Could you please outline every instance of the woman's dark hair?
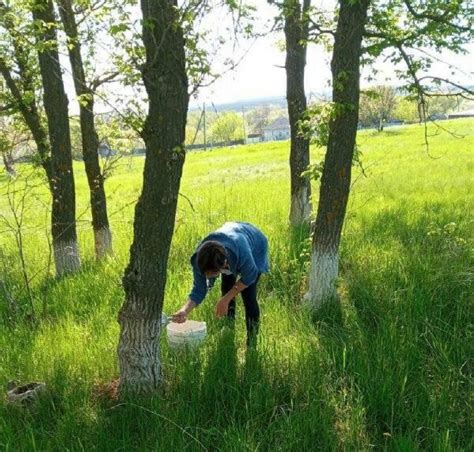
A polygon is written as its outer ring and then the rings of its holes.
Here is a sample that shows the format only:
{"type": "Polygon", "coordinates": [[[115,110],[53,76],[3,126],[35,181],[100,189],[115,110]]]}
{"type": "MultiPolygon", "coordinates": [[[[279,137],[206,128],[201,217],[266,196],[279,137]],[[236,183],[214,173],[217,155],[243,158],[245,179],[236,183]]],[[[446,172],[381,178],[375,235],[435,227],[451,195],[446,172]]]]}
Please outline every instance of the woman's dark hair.
{"type": "Polygon", "coordinates": [[[201,244],[197,251],[197,265],[201,273],[203,274],[207,272],[216,272],[222,269],[226,262],[227,256],[225,248],[217,241],[210,240],[201,244]]]}

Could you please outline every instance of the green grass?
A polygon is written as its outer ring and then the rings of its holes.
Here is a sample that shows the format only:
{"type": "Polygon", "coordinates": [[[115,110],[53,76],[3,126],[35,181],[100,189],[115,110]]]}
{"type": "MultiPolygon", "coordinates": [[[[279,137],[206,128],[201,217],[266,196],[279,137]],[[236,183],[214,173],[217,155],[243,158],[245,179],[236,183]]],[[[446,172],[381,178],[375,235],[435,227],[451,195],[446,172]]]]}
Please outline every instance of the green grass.
{"type": "MultiPolygon", "coordinates": [[[[300,305],[307,277],[309,243],[304,234],[288,230],[288,143],[272,143],[188,154],[186,164],[169,267],[165,312],[172,312],[184,302],[192,281],[188,258],[201,237],[227,220],[240,219],[258,224],[270,239],[272,271],[261,280],[262,331],[257,351],[246,353],[242,305],[235,331],[213,318],[213,306],[219,295],[217,287],[193,316],[208,322],[208,341],[194,354],[174,354],[162,337],[162,356],[166,382],[162,392],[154,398],[118,404],[94,398],[94,386],[117,378],[116,348],[118,336],[117,314],[123,300],[121,277],[132,237],[133,203],[140,191],[143,158],[124,159],[106,184],[116,256],[105,263],[95,264],[86,181],[81,163],[75,164],[80,243],[84,269],[78,274],[58,281],[47,275],[47,194],[44,187],[36,187],[25,202],[24,227],[25,256],[32,282],[33,301],[39,322],[31,323],[26,316],[9,314],[5,295],[0,289],[0,382],[45,380],[52,392],[32,410],[13,409],[0,402],[0,450],[211,450],[234,451],[257,450],[349,450],[440,451],[473,449],[472,376],[473,343],[473,199],[474,137],[471,120],[444,121],[443,125],[465,137],[457,138],[431,127],[429,155],[424,147],[422,126],[387,129],[386,133],[361,132],[358,139],[368,178],[356,169],[341,249],[340,307],[329,306],[311,318],[300,305]]],[[[1,223],[0,228],[0,267],[5,285],[21,306],[28,307],[13,237],[1,223]]],[[[5,194],[8,187],[5,174],[0,172],[0,212],[11,219],[5,194]]],[[[14,187],[21,193],[24,178],[32,169],[25,165],[14,187]]],[[[313,150],[313,160],[321,159],[321,152],[313,150]]],[[[41,182],[40,176],[31,176],[31,182],[41,182]]],[[[314,186],[314,205],[319,190],[314,186]]]]}

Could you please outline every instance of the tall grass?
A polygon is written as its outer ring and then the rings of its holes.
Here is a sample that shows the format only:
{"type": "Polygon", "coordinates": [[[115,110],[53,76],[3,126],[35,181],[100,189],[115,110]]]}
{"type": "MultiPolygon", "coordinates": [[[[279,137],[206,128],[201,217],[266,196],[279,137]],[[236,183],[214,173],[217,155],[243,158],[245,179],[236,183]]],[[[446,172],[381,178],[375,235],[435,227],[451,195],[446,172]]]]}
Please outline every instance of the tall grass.
{"type": "MultiPolygon", "coordinates": [[[[133,207],[141,186],[142,158],[125,159],[107,183],[116,257],[102,263],[94,263],[86,180],[81,165],[75,165],[78,198],[79,236],[84,267],[79,274],[59,280],[44,276],[48,263],[46,220],[47,192],[39,186],[28,199],[25,215],[25,250],[28,275],[40,271],[32,281],[33,300],[38,321],[9,313],[4,293],[0,293],[0,382],[44,380],[51,392],[32,410],[16,409],[0,403],[0,450],[298,450],[473,450],[472,383],[473,334],[472,177],[474,166],[472,121],[460,120],[445,124],[465,137],[460,139],[441,131],[430,138],[429,155],[423,144],[423,128],[416,126],[389,129],[382,133],[363,132],[358,136],[367,178],[356,169],[341,250],[340,305],[329,305],[312,317],[302,308],[310,246],[306,231],[290,231],[287,226],[289,190],[288,143],[274,143],[188,154],[168,272],[165,312],[176,310],[187,297],[191,282],[189,257],[201,237],[227,220],[245,220],[256,224],[269,236],[272,268],[258,286],[263,318],[258,350],[246,351],[242,304],[235,329],[213,318],[213,306],[219,295],[217,286],[193,316],[208,323],[208,340],[196,353],[173,353],[161,338],[165,382],[162,392],[152,399],[115,402],[97,396],[98,389],[117,377],[116,348],[118,335],[117,314],[123,300],[121,278],[132,237],[133,207]]],[[[3,281],[19,304],[27,306],[13,236],[1,226],[0,243],[4,253],[3,281]]],[[[7,178],[2,172],[0,210],[6,217],[10,215],[6,200],[7,178]]],[[[313,160],[321,159],[321,151],[314,149],[313,160]]],[[[24,175],[32,170],[24,165],[18,170],[24,175]]],[[[314,205],[319,190],[314,186],[314,205]]],[[[14,184],[20,191],[22,178],[14,184]]]]}

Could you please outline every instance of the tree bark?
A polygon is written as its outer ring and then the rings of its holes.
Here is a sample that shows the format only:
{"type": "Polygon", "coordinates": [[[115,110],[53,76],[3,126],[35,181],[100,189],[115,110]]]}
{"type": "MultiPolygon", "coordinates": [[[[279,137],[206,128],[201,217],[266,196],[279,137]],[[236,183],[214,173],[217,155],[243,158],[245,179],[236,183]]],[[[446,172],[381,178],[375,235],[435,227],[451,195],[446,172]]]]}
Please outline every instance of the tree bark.
{"type": "Polygon", "coordinates": [[[68,50],[73,76],[76,95],[79,99],[82,146],[84,163],[89,187],[93,230],[94,232],[96,257],[100,259],[106,255],[112,253],[112,237],[108,220],[106,199],[104,185],[104,179],[100,168],[98,152],[99,142],[98,135],[95,127],[94,106],[94,92],[87,84],[85,75],[77,26],[71,0],[57,0],[61,18],[68,41],[68,50]]]}
{"type": "Polygon", "coordinates": [[[311,187],[309,178],[302,176],[303,171],[305,171],[310,163],[309,140],[300,133],[299,124],[307,107],[304,84],[308,33],[308,21],[306,16],[312,0],[303,0],[303,7],[298,0],[286,0],[283,6],[285,18],[286,60],[285,64],[287,81],[287,99],[291,138],[290,153],[291,193],[290,215],[289,219],[292,226],[298,226],[308,222],[311,214],[311,187]]]}
{"type": "Polygon", "coordinates": [[[12,153],[5,152],[3,153],[2,154],[2,158],[4,165],[6,171],[9,176],[13,178],[16,177],[16,172],[14,164],[14,160],[11,154],[12,153]]]}
{"type": "Polygon", "coordinates": [[[4,17],[3,24],[12,38],[12,44],[15,60],[18,66],[19,79],[21,88],[12,76],[11,70],[6,61],[0,57],[0,70],[8,88],[16,103],[16,106],[19,110],[32,135],[36,145],[41,166],[44,168],[48,181],[51,192],[52,190],[52,169],[50,155],[50,146],[48,140],[46,131],[42,124],[35,97],[35,88],[31,70],[27,68],[27,60],[29,55],[22,45],[14,25],[7,17],[8,8],[4,6],[0,12],[5,12],[4,17]]]}
{"type": "Polygon", "coordinates": [[[146,148],[143,188],[135,210],[134,237],[130,252],[130,261],[123,277],[125,300],[119,315],[120,333],[118,352],[120,371],[120,393],[151,393],[157,389],[161,380],[161,372],[159,344],[160,323],[166,280],[167,265],[174,225],[180,182],[185,156],[184,146],[186,118],[189,98],[188,93],[188,81],[185,65],[185,44],[176,0],[141,0],[141,7],[143,14],[143,40],[146,51],[146,61],[142,73],[149,100],[149,109],[142,135],[146,148]]]}
{"type": "Polygon", "coordinates": [[[35,0],[32,4],[33,19],[37,22],[38,29],[36,37],[38,46],[38,56],[43,88],[44,107],[48,121],[49,140],[51,145],[51,155],[53,190],[52,225],[53,249],[57,276],[76,271],[80,266],[80,261],[77,240],[75,214],[75,192],[72,162],[70,134],[68,111],[68,101],[64,88],[57,46],[56,21],[52,0],[35,0]]]}
{"type": "Polygon", "coordinates": [[[33,137],[33,139],[36,145],[41,165],[44,169],[46,174],[51,192],[53,187],[52,178],[52,168],[50,154],[50,148],[47,133],[41,122],[40,116],[38,110],[35,100],[26,101],[16,82],[11,75],[11,71],[0,57],[0,70],[5,80],[7,86],[16,102],[18,108],[33,137]]]}
{"type": "Polygon", "coordinates": [[[340,0],[340,7],[331,66],[333,82],[333,100],[336,110],[335,117],[330,123],[328,144],[321,181],[319,203],[313,239],[309,293],[310,305],[316,309],[324,302],[337,296],[335,283],[338,275],[339,246],[350,188],[351,172],[358,122],[361,44],[370,0],[340,0]]]}

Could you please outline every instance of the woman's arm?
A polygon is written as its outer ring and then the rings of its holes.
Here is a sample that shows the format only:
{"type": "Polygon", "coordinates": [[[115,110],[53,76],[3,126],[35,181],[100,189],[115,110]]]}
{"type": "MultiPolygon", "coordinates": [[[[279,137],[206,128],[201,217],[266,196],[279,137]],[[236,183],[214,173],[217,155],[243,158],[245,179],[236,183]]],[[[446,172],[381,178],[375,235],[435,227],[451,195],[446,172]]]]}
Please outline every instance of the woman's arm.
{"type": "Polygon", "coordinates": [[[191,291],[185,304],[176,312],[171,316],[171,321],[178,323],[182,323],[186,321],[187,317],[192,310],[203,301],[207,293],[207,285],[206,278],[201,274],[197,268],[195,261],[196,255],[194,254],[191,258],[191,263],[193,274],[193,286],[191,291]]]}
{"type": "Polygon", "coordinates": [[[248,286],[243,283],[240,279],[219,301],[216,305],[215,312],[217,317],[221,317],[226,315],[228,311],[228,306],[231,300],[237,296],[241,292],[247,288],[248,286]]]}

